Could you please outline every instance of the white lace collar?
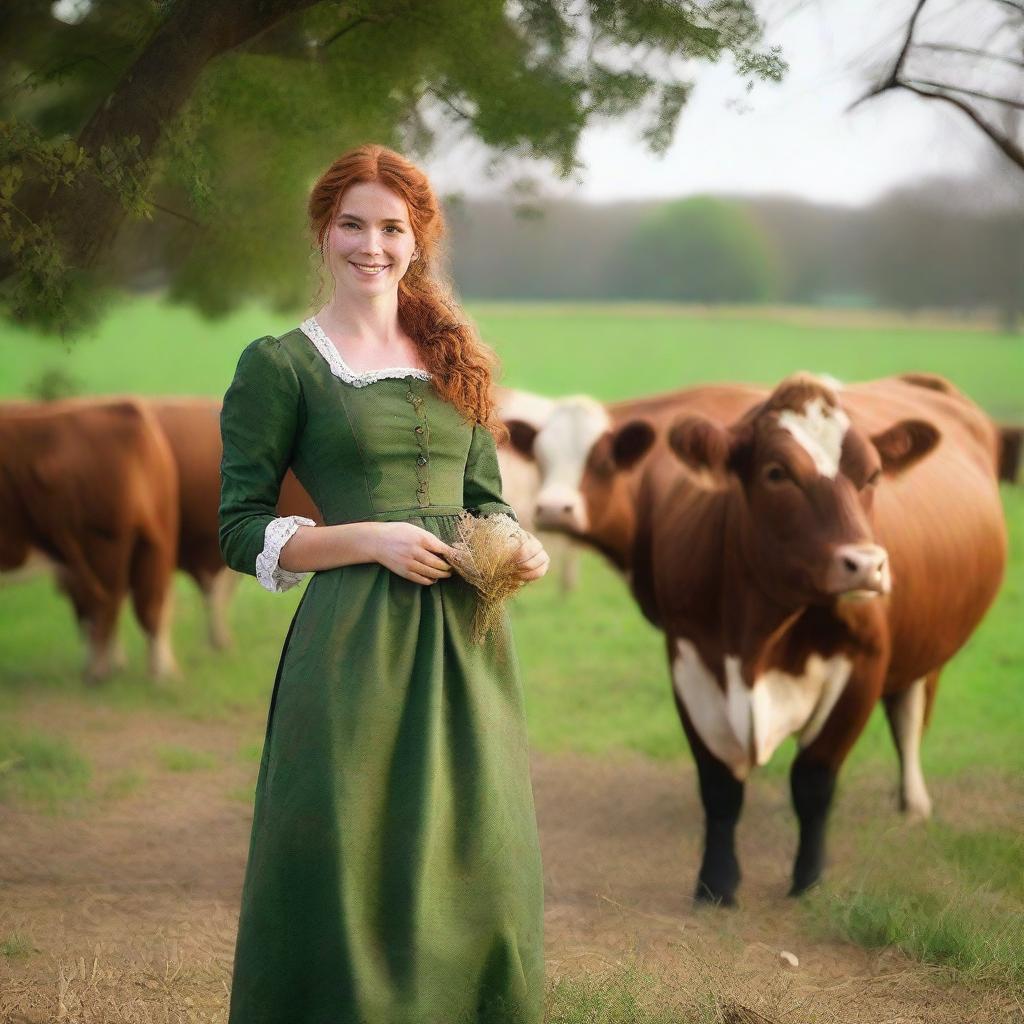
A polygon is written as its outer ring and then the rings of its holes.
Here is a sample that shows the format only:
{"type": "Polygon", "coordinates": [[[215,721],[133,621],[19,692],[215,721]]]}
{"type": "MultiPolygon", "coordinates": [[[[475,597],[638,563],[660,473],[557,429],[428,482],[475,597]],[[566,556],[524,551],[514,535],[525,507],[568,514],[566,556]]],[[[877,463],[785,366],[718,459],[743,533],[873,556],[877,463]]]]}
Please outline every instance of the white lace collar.
{"type": "Polygon", "coordinates": [[[311,316],[300,324],[299,328],[313,344],[327,362],[333,375],[354,386],[361,387],[382,379],[412,377],[421,380],[431,380],[431,374],[423,369],[408,367],[389,367],[371,370],[361,373],[354,371],[344,360],[334,345],[326,335],[315,318],[311,316]]]}

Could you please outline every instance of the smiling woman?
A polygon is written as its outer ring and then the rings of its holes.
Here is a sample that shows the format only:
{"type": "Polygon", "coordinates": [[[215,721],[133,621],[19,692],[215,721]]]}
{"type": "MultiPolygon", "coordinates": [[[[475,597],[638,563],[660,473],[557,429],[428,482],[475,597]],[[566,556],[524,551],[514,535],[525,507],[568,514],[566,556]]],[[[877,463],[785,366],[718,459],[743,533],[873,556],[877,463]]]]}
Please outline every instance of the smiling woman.
{"type": "MultiPolygon", "coordinates": [[[[242,354],[222,411],[223,450],[220,537],[226,563],[278,593],[315,571],[292,620],[278,667],[257,785],[231,992],[230,1024],[439,1024],[540,1024],[543,1013],[542,879],[518,662],[506,610],[486,646],[472,644],[476,592],[450,568],[457,523],[467,510],[476,517],[516,513],[505,503],[492,432],[491,356],[432,272],[443,224],[437,202],[422,172],[390,150],[368,145],[339,158],[312,189],[310,224],[336,288],[324,308],[281,337],[257,338],[242,354]],[[281,480],[289,465],[313,498],[325,523],[275,513],[281,480]]],[[[526,533],[517,557],[522,581],[544,576],[549,559],[537,539],[526,533]]]]}

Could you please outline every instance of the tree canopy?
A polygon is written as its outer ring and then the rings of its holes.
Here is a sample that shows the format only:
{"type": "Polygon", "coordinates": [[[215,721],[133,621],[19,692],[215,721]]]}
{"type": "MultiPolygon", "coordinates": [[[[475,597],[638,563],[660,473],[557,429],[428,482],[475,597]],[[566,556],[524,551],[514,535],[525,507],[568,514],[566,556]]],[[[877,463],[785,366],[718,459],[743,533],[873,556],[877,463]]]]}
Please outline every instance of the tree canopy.
{"type": "Polygon", "coordinates": [[[471,134],[500,156],[551,163],[563,177],[576,170],[581,132],[596,119],[630,117],[640,126],[638,143],[663,152],[672,139],[697,64],[729,57],[747,84],[780,78],[786,68],[776,48],[762,48],[761,25],[747,0],[406,0],[61,0],[53,4],[10,0],[0,14],[0,295],[6,315],[42,328],[72,333],[95,320],[112,290],[165,281],[174,298],[217,316],[254,297],[282,309],[304,305],[310,284],[303,204],[314,177],[346,147],[377,140],[421,159],[455,130],[471,134]]]}

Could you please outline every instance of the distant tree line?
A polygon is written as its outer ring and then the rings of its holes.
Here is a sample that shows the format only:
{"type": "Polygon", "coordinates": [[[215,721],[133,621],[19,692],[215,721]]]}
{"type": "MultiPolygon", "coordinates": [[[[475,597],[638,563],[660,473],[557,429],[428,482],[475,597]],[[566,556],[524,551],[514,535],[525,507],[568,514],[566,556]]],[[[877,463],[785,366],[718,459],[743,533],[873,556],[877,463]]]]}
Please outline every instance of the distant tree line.
{"type": "Polygon", "coordinates": [[[694,197],[680,200],[591,204],[575,201],[547,202],[517,213],[506,201],[469,200],[450,203],[452,273],[463,297],[501,299],[636,299],[724,303],[786,303],[967,311],[997,310],[1005,330],[1017,330],[1024,310],[1024,202],[1016,189],[987,178],[975,180],[934,180],[892,192],[871,205],[857,208],[821,205],[788,198],[694,197]]]}

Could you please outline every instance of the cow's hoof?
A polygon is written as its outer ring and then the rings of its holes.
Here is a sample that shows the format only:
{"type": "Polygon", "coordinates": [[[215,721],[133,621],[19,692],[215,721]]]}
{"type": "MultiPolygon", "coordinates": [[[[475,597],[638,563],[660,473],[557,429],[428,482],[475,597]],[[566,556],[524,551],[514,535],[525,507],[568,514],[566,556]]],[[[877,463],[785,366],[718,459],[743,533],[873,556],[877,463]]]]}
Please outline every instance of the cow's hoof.
{"type": "Polygon", "coordinates": [[[718,890],[702,881],[697,884],[693,899],[696,904],[713,906],[725,908],[734,908],[738,905],[734,891],[728,891],[718,890]]]}
{"type": "Polygon", "coordinates": [[[815,887],[820,883],[820,875],[813,878],[804,880],[794,879],[791,887],[787,895],[792,898],[797,898],[802,896],[815,887]]]}
{"type": "Polygon", "coordinates": [[[109,665],[105,666],[93,666],[89,665],[82,672],[82,679],[84,684],[90,688],[96,688],[102,686],[114,674],[113,670],[109,665]]]}
{"type": "Polygon", "coordinates": [[[900,802],[900,810],[906,822],[913,825],[922,824],[930,819],[932,815],[932,802],[925,791],[910,798],[903,798],[900,802]]]}

